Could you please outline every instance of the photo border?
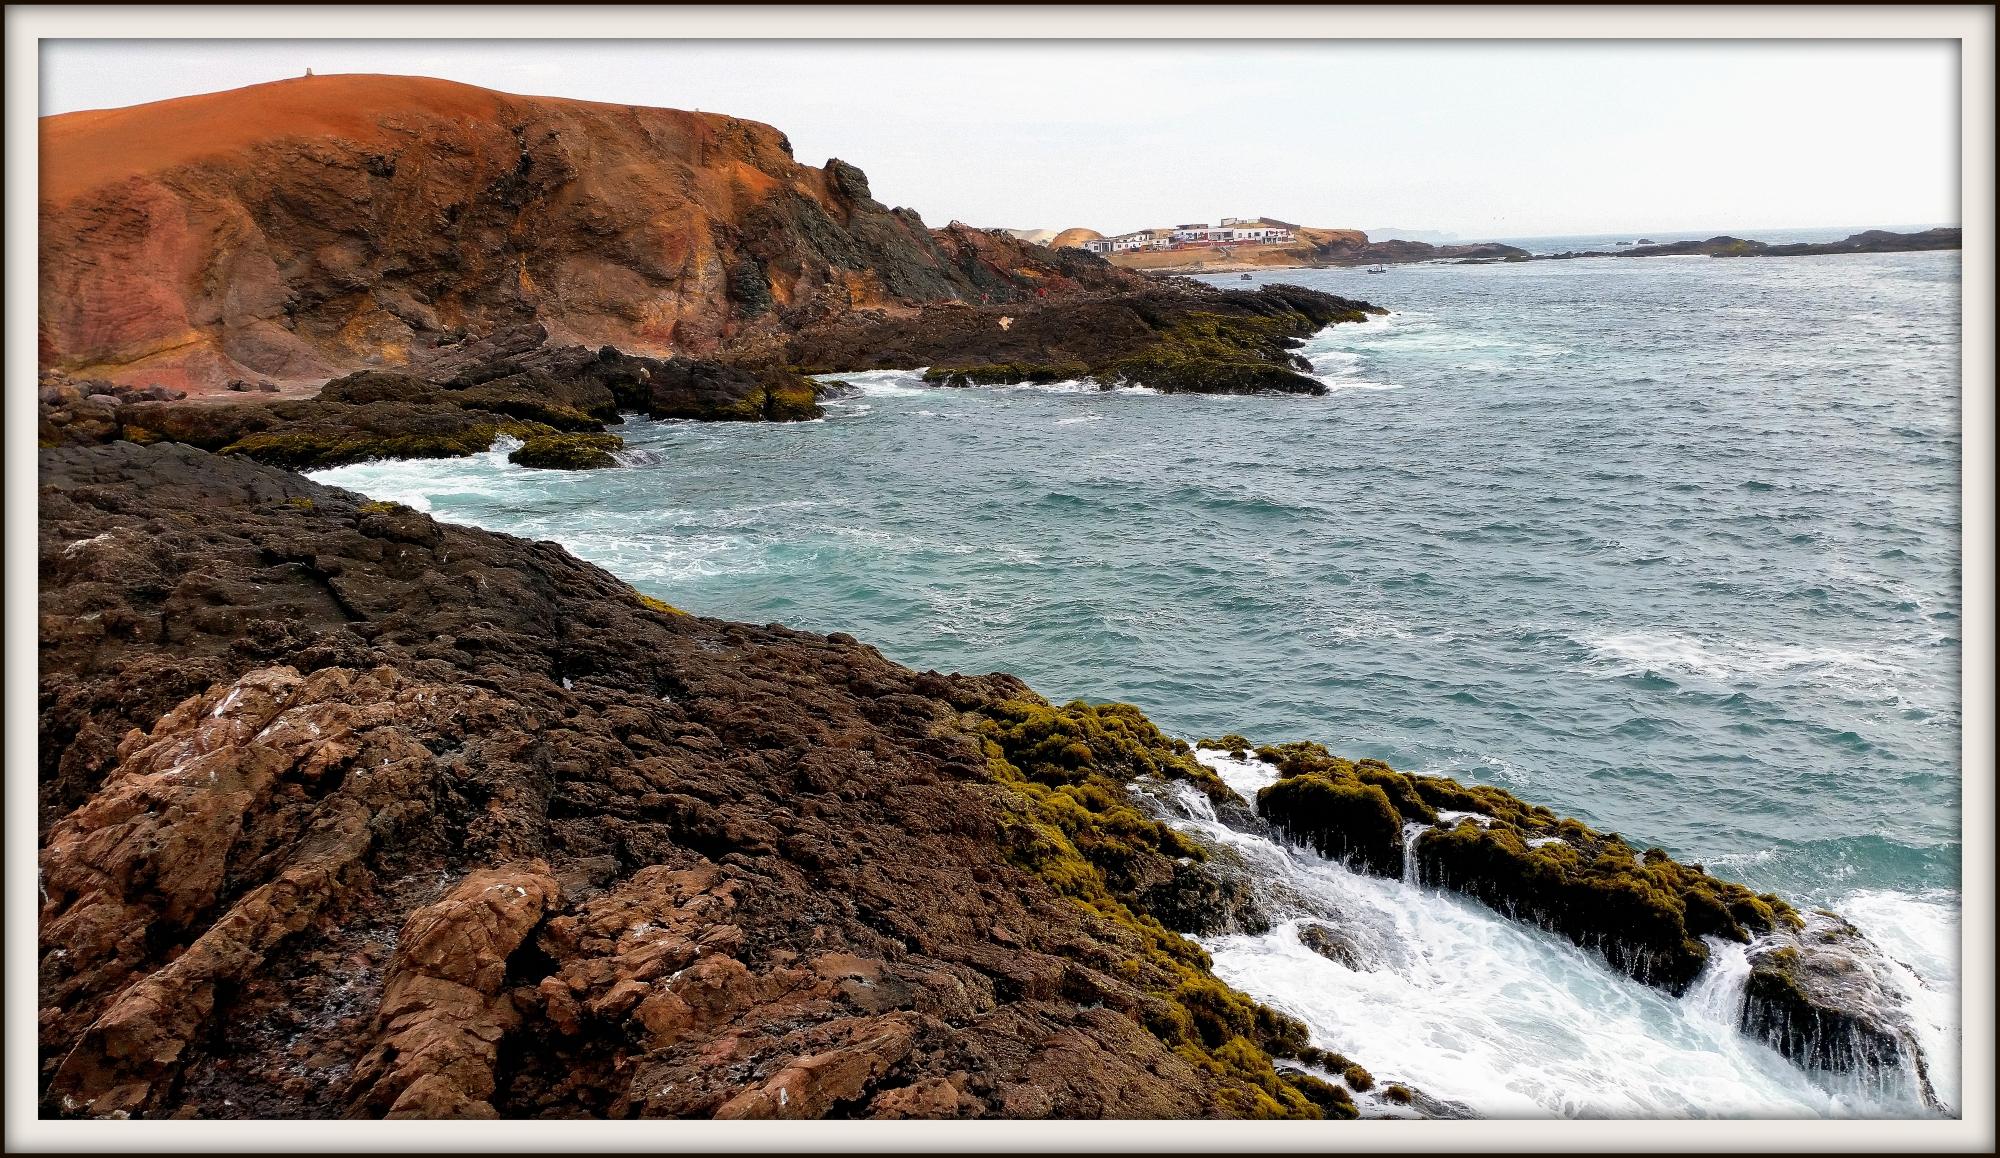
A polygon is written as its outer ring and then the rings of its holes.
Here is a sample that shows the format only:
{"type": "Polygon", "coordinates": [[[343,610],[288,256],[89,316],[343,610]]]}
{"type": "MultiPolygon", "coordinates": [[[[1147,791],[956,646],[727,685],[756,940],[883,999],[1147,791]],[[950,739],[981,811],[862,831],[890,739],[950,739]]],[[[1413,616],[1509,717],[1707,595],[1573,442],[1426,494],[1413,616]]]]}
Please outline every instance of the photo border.
{"type": "Polygon", "coordinates": [[[1458,1150],[1497,1152],[1669,1151],[1992,1152],[1994,1145],[1994,338],[1994,10],[1988,6],[1664,8],[1566,6],[1325,8],[1300,6],[1172,7],[1175,17],[1227,13],[1228,26],[1204,25],[1199,40],[1262,39],[1228,30],[1281,19],[1297,40],[1881,39],[1960,40],[1963,389],[1963,755],[1962,1007],[1964,1116],[1959,1121],[1531,1121],[1286,1123],[1007,1121],[886,1123],[542,1122],[61,1122],[36,1119],[36,585],[34,408],[36,265],[38,40],[59,37],[246,39],[343,38],[362,27],[370,39],[789,39],[1176,40],[1195,36],[1131,32],[1144,8],[1110,6],[949,8],[926,6],[451,7],[24,6],[5,10],[6,239],[5,448],[5,850],[4,1141],[8,1151],[395,1151],[996,1152],[1272,1152],[1458,1150]]]}

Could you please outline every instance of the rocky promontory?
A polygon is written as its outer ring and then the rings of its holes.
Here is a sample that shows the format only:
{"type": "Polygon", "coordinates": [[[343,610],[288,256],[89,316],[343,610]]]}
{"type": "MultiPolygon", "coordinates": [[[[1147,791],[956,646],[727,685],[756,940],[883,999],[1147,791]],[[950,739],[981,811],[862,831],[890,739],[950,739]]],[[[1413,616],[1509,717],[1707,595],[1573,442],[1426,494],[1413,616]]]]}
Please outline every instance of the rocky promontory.
{"type": "Polygon", "coordinates": [[[1324,384],[1309,375],[1310,364],[1293,352],[1310,335],[1329,325],[1361,321],[1388,311],[1370,304],[1285,284],[1253,290],[1222,290],[1197,282],[1179,279],[1144,291],[1025,306],[935,307],[903,314],[860,312],[801,334],[790,344],[790,359],[811,371],[928,368],[927,379],[944,385],[1089,380],[1106,389],[1121,385],[1142,385],[1168,393],[1326,393],[1324,384]]]}
{"type": "Polygon", "coordinates": [[[933,366],[958,383],[1077,375],[1177,392],[1323,392],[1289,349],[1324,324],[1361,318],[1374,307],[1293,287],[1238,294],[1188,282],[1164,286],[1076,249],[1040,247],[995,230],[926,227],[914,211],[876,202],[863,171],[843,161],[804,167],[776,128],[725,116],[503,94],[425,78],[328,75],[122,109],[51,116],[42,126],[40,347],[43,445],[175,441],[302,470],[379,457],[442,457],[483,451],[500,435],[530,441],[516,461],[558,468],[613,462],[620,412],[672,419],[778,421],[817,418],[820,387],[801,372],[933,366]]]}

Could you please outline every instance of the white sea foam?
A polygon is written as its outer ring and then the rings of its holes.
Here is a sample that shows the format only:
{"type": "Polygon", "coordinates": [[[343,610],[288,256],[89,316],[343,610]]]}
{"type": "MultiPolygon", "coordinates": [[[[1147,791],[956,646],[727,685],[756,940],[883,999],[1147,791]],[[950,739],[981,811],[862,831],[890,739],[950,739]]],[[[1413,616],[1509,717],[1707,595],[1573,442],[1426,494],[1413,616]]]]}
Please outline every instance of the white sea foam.
{"type": "Polygon", "coordinates": [[[1692,1017],[1704,1020],[1717,1027],[1733,1031],[1740,1025],[1747,997],[1747,989],[1751,968],[1746,945],[1712,936],[1703,938],[1710,952],[1708,964],[1682,997],[1682,1003],[1692,1017]]]}
{"type": "Polygon", "coordinates": [[[1843,897],[1835,907],[1889,956],[1891,979],[1904,998],[1935,1095],[1954,1114],[1961,1105],[1960,971],[1961,951],[1959,897],[1943,893],[1916,896],[1889,890],[1857,890],[1843,897]]]}
{"type": "MultiPolygon", "coordinates": [[[[855,387],[861,395],[880,397],[915,396],[927,393],[935,388],[925,384],[922,379],[923,370],[879,370],[817,376],[817,380],[824,382],[845,382],[855,387]]],[[[828,402],[851,402],[851,399],[829,399],[828,402]]]]}
{"type": "Polygon", "coordinates": [[[305,473],[315,482],[361,492],[375,499],[393,501],[423,512],[431,512],[433,496],[449,494],[500,495],[512,488],[507,476],[520,476],[532,473],[507,461],[508,454],[522,445],[521,440],[500,434],[487,451],[457,459],[375,460],[305,473]]]}
{"type": "Polygon", "coordinates": [[[1864,691],[1891,698],[1896,695],[1893,681],[1909,675],[1907,669],[1879,655],[1831,647],[1765,643],[1662,631],[1642,631],[1581,637],[1579,641],[1590,650],[1596,664],[1614,675],[1635,675],[1647,673],[1692,675],[1725,682],[1737,678],[1761,679],[1782,675],[1811,674],[1851,691],[1864,691]]]}
{"type": "MultiPolygon", "coordinates": [[[[1740,946],[1720,948],[1716,964],[1681,1001],[1617,974],[1585,951],[1449,893],[1355,872],[1307,852],[1229,829],[1198,808],[1184,807],[1174,825],[1238,851],[1273,899],[1297,912],[1265,934],[1204,938],[1219,978],[1308,1023],[1315,1044],[1344,1053],[1367,1066],[1380,1082],[1399,1082],[1496,1117],[1797,1117],[1916,1112],[1917,1107],[1866,1106],[1818,1085],[1810,1075],[1734,1027],[1747,967],[1740,946]],[[1331,920],[1356,949],[1358,969],[1320,956],[1299,941],[1299,927],[1312,918],[1331,920]]],[[[1246,797],[1275,779],[1276,770],[1259,759],[1200,749],[1195,757],[1246,797]]]]}

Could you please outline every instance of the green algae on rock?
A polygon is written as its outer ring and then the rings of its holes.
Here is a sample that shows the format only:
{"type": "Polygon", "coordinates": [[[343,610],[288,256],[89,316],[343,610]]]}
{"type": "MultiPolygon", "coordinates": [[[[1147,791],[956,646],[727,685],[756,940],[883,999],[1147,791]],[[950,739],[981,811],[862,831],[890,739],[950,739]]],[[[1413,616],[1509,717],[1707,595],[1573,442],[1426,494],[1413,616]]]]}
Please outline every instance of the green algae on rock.
{"type": "Polygon", "coordinates": [[[1311,368],[1292,352],[1303,339],[1330,324],[1361,321],[1388,311],[1366,303],[1284,284],[1251,290],[1220,290],[1192,281],[1157,282],[1142,292],[1063,302],[933,306],[907,314],[856,314],[799,333],[788,348],[791,362],[821,373],[866,369],[926,369],[926,381],[950,385],[1090,380],[1103,389],[1135,384],[1168,393],[1325,393],[1325,386],[1306,372],[1311,368]]]}
{"type": "Polygon", "coordinates": [[[1615,834],[1603,834],[1489,786],[1467,787],[1447,778],[1403,774],[1376,760],[1342,760],[1314,742],[1259,748],[1257,754],[1277,767],[1281,779],[1259,792],[1257,809],[1283,833],[1331,858],[1350,861],[1377,875],[1405,875],[1473,897],[1599,951],[1615,969],[1676,994],[1685,990],[1709,958],[1704,936],[1747,943],[1756,935],[1797,929],[1801,920],[1786,902],[1675,861],[1659,849],[1636,850],[1615,834]]]}
{"type": "Polygon", "coordinates": [[[623,440],[617,436],[603,433],[566,433],[530,438],[520,447],[509,453],[508,461],[525,467],[547,469],[584,470],[618,466],[613,453],[623,447],[623,440]]]}
{"type": "Polygon", "coordinates": [[[1184,910],[1174,897],[1205,878],[1189,870],[1211,854],[1167,825],[1142,815],[1130,802],[1123,784],[1141,778],[1188,781],[1206,794],[1231,795],[1214,774],[1192,759],[1185,744],[1168,738],[1131,704],[1050,704],[1030,695],[978,705],[976,728],[985,735],[989,774],[1016,798],[1002,835],[1010,858],[1050,883],[1128,945],[1132,956],[1108,965],[1148,995],[1141,1021],[1179,1056],[1217,1079],[1216,1110],[1228,1116],[1263,1117],[1353,1116],[1311,1076],[1274,1068],[1273,1057],[1295,1057],[1310,1049],[1303,1023],[1240,995],[1212,977],[1207,952],[1163,923],[1162,916],[1184,910]]]}

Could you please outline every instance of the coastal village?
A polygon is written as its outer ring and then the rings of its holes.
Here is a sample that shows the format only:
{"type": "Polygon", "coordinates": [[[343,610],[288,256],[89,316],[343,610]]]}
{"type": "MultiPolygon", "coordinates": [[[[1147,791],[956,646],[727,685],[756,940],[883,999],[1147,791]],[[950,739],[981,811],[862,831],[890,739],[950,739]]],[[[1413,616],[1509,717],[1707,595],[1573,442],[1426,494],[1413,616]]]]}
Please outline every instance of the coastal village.
{"type": "Polygon", "coordinates": [[[1224,217],[1215,227],[1204,223],[1145,229],[1125,234],[1083,240],[1081,247],[1090,252],[1103,255],[1135,250],[1167,251],[1194,248],[1210,248],[1233,244],[1281,244],[1295,240],[1299,225],[1262,217],[1251,218],[1224,217]]]}

